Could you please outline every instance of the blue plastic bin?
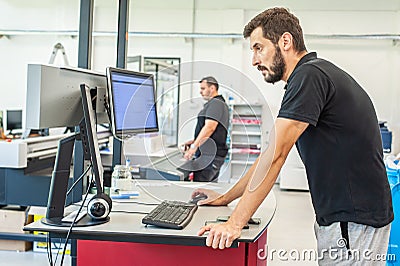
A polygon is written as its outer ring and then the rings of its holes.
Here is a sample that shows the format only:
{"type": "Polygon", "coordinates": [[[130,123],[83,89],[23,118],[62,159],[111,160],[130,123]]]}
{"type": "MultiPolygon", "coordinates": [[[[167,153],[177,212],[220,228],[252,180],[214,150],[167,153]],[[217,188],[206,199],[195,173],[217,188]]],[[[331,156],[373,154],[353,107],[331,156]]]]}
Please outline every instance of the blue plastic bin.
{"type": "MultiPolygon", "coordinates": [[[[386,166],[387,175],[391,189],[393,209],[395,217],[391,225],[391,230],[389,242],[388,250],[387,254],[391,254],[388,256],[387,265],[393,266],[396,265],[400,265],[400,185],[399,181],[400,175],[399,170],[390,168],[386,166]],[[391,259],[392,254],[395,255],[395,260],[391,259]]],[[[394,162],[398,165],[398,160],[394,162]]]]}
{"type": "Polygon", "coordinates": [[[395,256],[395,260],[389,260],[387,261],[387,265],[400,265],[400,183],[397,183],[392,189],[392,199],[395,219],[393,221],[391,225],[391,230],[388,249],[388,254],[394,254],[395,256]]]}
{"type": "Polygon", "coordinates": [[[399,183],[399,174],[398,170],[390,169],[391,168],[386,168],[389,184],[391,189],[393,189],[393,187],[399,183]]]}

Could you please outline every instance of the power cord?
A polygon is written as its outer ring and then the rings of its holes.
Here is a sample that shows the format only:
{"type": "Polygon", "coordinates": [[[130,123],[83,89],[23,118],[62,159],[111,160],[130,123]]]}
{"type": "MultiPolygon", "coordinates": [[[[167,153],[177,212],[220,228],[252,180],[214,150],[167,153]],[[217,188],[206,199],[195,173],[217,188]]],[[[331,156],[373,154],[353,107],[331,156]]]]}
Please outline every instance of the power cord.
{"type": "Polygon", "coordinates": [[[158,203],[149,203],[134,201],[114,201],[112,202],[127,204],[137,204],[142,205],[153,206],[157,206],[160,204],[158,203]]]}
{"type": "MultiPolygon", "coordinates": [[[[47,255],[48,259],[49,265],[53,266],[54,265],[53,261],[52,252],[52,248],[53,244],[49,235],[49,233],[47,233],[46,240],[47,245],[46,246],[47,255]]],[[[57,261],[58,255],[62,246],[61,242],[61,238],[59,238],[60,244],[58,246],[54,244],[57,249],[57,254],[55,262],[57,261]]]]}
{"type": "Polygon", "coordinates": [[[109,119],[109,122],[111,123],[114,121],[111,121],[111,115],[110,108],[107,101],[108,100],[104,101],[104,105],[107,115],[109,119]]]}
{"type": "MultiPolygon", "coordinates": [[[[46,250],[47,248],[47,253],[49,265],[53,266],[57,261],[59,252],[61,247],[61,244],[59,247],[57,251],[57,254],[54,263],[53,262],[51,247],[51,239],[48,232],[47,237],[47,245],[46,250]]],[[[88,167],[80,177],[75,181],[67,192],[66,195],[67,197],[71,192],[72,190],[76,185],[87,173],[92,167],[91,163],[88,167]]],[[[66,249],[66,245],[65,243],[63,255],[63,257],[66,249]]],[[[68,238],[66,241],[67,244],[68,240],[68,238]]],[[[81,209],[81,207],[79,211],[80,213],[81,209]]],[[[87,187],[90,189],[90,186],[87,187]]],[[[74,217],[77,218],[77,217],[78,216],[74,217]]]]}
{"type": "MultiPolygon", "coordinates": [[[[66,237],[62,254],[61,263],[60,265],[62,266],[63,264],[64,259],[65,255],[66,248],[70,235],[70,234],[72,231],[72,229],[75,224],[78,217],[78,215],[76,215],[70,227],[66,237]]],[[[79,214],[83,208],[87,198],[90,190],[90,186],[88,186],[88,187],[83,200],[82,203],[79,208],[78,213],[79,214]]],[[[90,169],[92,169],[92,177],[90,181],[90,184],[93,180],[93,175],[94,177],[93,168],[91,165],[90,169]]]]}
{"type": "MultiPolygon", "coordinates": [[[[109,119],[110,124],[111,126],[113,122],[114,123],[114,121],[112,121],[111,115],[110,106],[109,106],[107,101],[104,101],[104,104],[107,115],[109,119]]],[[[126,135],[124,138],[123,136],[121,137],[117,136],[113,134],[113,137],[121,142],[123,142],[127,139],[131,138],[133,136],[131,135],[126,135]]]]}
{"type": "MultiPolygon", "coordinates": [[[[117,201],[113,200],[113,202],[117,203],[128,204],[137,204],[142,205],[153,206],[157,206],[160,204],[158,203],[147,203],[143,202],[129,201],[117,201]]],[[[82,204],[74,203],[71,205],[79,206],[82,204]]]]}
{"type": "MultiPolygon", "coordinates": [[[[58,257],[61,246],[61,244],[57,252],[56,258],[55,259],[53,263],[53,260],[51,250],[51,239],[48,234],[47,237],[47,250],[48,260],[50,265],[53,266],[57,264],[58,257]]],[[[75,224],[78,217],[78,215],[76,215],[69,229],[66,237],[62,253],[62,256],[60,265],[63,265],[64,260],[66,251],[66,246],[67,246],[72,229],[75,224]]],[[[83,200],[82,203],[79,208],[78,213],[80,213],[83,208],[90,190],[90,186],[88,186],[88,187],[83,200]]],[[[87,173],[89,169],[92,169],[92,173],[93,172],[92,165],[90,165],[86,170],[78,179],[73,185],[73,186],[87,173]]],[[[93,174],[91,179],[90,184],[93,180],[93,174]]],[[[71,192],[69,191],[68,190],[67,195],[71,192]]]]}
{"type": "Polygon", "coordinates": [[[120,213],[135,214],[142,214],[146,215],[150,213],[146,212],[134,211],[120,211],[116,210],[114,211],[110,211],[113,213],[120,213]]]}
{"type": "Polygon", "coordinates": [[[51,239],[49,235],[49,233],[47,233],[46,241],[47,245],[46,247],[48,260],[49,264],[50,265],[52,266],[53,265],[53,261],[51,249],[51,239]]]}
{"type": "Polygon", "coordinates": [[[92,166],[91,163],[82,175],[72,184],[70,188],[67,192],[66,195],[68,196],[71,192],[72,190],[76,185],[86,174],[89,170],[89,168],[90,170],[92,166]]]}

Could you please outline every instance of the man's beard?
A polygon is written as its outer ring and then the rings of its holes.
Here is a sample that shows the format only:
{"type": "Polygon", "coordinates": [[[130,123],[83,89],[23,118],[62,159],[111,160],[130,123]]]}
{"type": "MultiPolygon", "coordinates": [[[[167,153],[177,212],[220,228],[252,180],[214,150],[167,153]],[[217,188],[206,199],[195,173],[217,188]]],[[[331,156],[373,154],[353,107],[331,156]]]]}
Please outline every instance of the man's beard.
{"type": "Polygon", "coordinates": [[[206,101],[208,101],[212,98],[208,95],[202,95],[203,100],[206,101]]]}
{"type": "MultiPolygon", "coordinates": [[[[265,81],[273,84],[281,80],[286,69],[286,66],[281,52],[278,46],[276,46],[275,49],[275,53],[272,66],[268,72],[268,73],[264,78],[265,81]]],[[[261,66],[260,65],[259,69],[266,69],[265,67],[261,66]]]]}

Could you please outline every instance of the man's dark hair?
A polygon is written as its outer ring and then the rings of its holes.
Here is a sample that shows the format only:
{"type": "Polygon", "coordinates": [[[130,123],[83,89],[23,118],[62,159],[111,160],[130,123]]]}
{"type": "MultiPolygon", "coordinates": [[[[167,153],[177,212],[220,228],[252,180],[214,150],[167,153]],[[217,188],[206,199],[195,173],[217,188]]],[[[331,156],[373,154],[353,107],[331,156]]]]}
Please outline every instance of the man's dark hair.
{"type": "Polygon", "coordinates": [[[259,14],[250,21],[245,27],[243,33],[244,38],[248,38],[251,34],[256,28],[261,27],[263,32],[263,37],[269,40],[274,44],[277,45],[279,40],[283,33],[288,32],[293,36],[293,41],[295,50],[299,52],[307,50],[304,43],[303,33],[298,18],[288,11],[288,9],[275,7],[266,10],[259,14]]]}
{"type": "Polygon", "coordinates": [[[201,83],[204,81],[206,81],[208,86],[214,85],[215,86],[217,91],[218,91],[219,86],[217,81],[214,77],[210,76],[208,76],[203,78],[198,82],[201,83]]]}

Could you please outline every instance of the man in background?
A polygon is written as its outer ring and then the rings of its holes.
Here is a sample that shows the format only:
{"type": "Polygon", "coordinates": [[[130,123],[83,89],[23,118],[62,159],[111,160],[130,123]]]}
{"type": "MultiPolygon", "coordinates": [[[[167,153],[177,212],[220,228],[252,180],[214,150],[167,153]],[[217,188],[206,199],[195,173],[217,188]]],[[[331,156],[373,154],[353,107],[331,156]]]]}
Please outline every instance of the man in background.
{"type": "Polygon", "coordinates": [[[227,131],[229,124],[229,110],[227,105],[223,96],[218,94],[219,85],[216,79],[211,75],[200,80],[200,93],[203,99],[207,101],[197,117],[197,122],[194,135],[194,139],[185,143],[185,152],[184,157],[188,160],[199,160],[199,167],[193,171],[193,181],[204,182],[217,182],[221,167],[223,164],[229,148],[226,146],[227,131]]]}

